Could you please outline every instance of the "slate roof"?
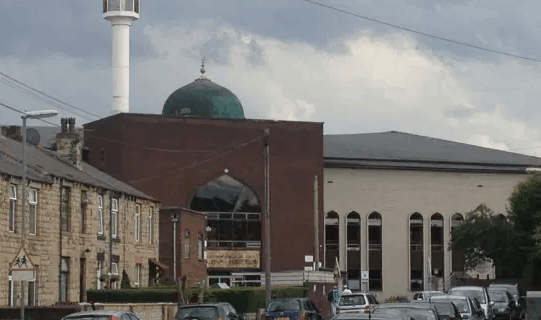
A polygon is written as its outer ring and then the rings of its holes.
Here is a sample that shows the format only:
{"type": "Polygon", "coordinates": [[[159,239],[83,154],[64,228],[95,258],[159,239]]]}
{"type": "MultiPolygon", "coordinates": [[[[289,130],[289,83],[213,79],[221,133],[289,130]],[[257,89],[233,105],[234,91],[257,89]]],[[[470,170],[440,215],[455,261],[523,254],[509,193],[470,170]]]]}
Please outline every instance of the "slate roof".
{"type": "MultiPolygon", "coordinates": [[[[125,194],[155,201],[152,197],[118,180],[83,162],[81,164],[82,170],[60,159],[55,152],[41,148],[27,145],[27,179],[49,183],[52,183],[52,177],[63,178],[67,180],[105,189],[120,192],[125,194]]],[[[9,139],[0,135],[0,172],[15,176],[22,177],[22,144],[15,140],[9,139]]]]}
{"type": "Polygon", "coordinates": [[[415,169],[465,171],[498,171],[520,173],[525,173],[524,168],[529,167],[541,167],[541,158],[450,141],[394,131],[377,133],[359,134],[324,135],[324,155],[326,167],[349,167],[415,169]]]}

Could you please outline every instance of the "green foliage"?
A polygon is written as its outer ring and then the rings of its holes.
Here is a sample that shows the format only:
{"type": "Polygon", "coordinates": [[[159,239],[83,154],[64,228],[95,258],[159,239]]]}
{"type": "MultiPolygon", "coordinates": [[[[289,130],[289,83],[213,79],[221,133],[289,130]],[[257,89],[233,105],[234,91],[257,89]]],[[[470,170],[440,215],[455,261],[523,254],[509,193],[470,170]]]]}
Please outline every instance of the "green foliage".
{"type": "Polygon", "coordinates": [[[467,269],[472,269],[481,262],[491,260],[495,265],[498,276],[520,277],[526,275],[532,279],[541,273],[537,266],[541,258],[541,176],[533,175],[523,182],[517,184],[509,198],[508,219],[496,214],[484,204],[481,205],[467,215],[464,223],[453,230],[451,238],[450,247],[453,251],[461,252],[465,257],[467,269]]]}
{"type": "MultiPolygon", "coordinates": [[[[171,302],[176,303],[178,299],[177,291],[175,287],[171,285],[160,285],[147,288],[136,288],[116,290],[87,290],[87,298],[89,302],[121,302],[125,303],[164,302],[171,302]]],[[[204,302],[228,302],[232,304],[238,312],[247,313],[256,312],[257,308],[265,308],[265,288],[259,287],[235,287],[228,289],[206,289],[204,293],[204,302]]],[[[307,287],[286,287],[282,288],[274,288],[273,292],[273,296],[278,298],[283,297],[301,297],[308,296],[309,292],[307,287]]],[[[192,288],[188,290],[188,300],[191,304],[196,302],[201,289],[197,288],[192,288]]]]}
{"type": "Polygon", "coordinates": [[[410,300],[407,297],[403,296],[392,296],[388,298],[383,302],[386,303],[396,303],[407,302],[410,300]]]}

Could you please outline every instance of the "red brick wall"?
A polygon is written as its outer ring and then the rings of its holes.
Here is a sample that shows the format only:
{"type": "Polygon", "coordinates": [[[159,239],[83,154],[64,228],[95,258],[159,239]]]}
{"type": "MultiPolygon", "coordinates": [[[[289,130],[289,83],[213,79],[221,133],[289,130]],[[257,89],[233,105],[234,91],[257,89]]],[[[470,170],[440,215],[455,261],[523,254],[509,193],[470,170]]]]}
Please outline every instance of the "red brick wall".
{"type": "MultiPolygon", "coordinates": [[[[262,137],[265,128],[269,128],[270,134],[271,249],[273,271],[303,269],[305,254],[314,254],[314,207],[313,178],[317,173],[319,180],[319,217],[322,217],[323,195],[323,123],[247,120],[207,119],[172,117],[153,115],[119,114],[85,125],[85,145],[89,147],[89,163],[100,168],[100,150],[105,149],[106,159],[102,170],[142,191],[162,201],[162,207],[189,207],[190,202],[198,187],[220,176],[228,169],[228,175],[253,188],[263,207],[264,173],[264,155],[262,137]],[[238,146],[254,140],[245,146],[238,146]]],[[[323,218],[319,222],[320,256],[323,257],[323,218]]],[[[171,242],[163,239],[162,244],[167,247],[171,242]]],[[[168,233],[162,233],[161,238],[166,237],[168,233]]],[[[164,248],[160,253],[171,249],[164,248]]]]}

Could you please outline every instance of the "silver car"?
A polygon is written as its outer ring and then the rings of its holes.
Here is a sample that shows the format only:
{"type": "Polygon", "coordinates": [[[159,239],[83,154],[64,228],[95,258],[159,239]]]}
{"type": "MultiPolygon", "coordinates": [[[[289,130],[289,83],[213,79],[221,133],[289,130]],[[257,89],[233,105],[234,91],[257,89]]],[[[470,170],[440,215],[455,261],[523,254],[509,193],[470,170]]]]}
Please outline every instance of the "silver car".
{"type": "Polygon", "coordinates": [[[377,304],[378,304],[374,296],[368,293],[353,293],[349,294],[345,294],[341,295],[338,305],[336,310],[337,314],[348,313],[368,313],[368,308],[372,307],[377,304]]]}
{"type": "Polygon", "coordinates": [[[85,311],[71,314],[61,319],[64,320],[143,320],[133,313],[125,311],[118,311],[96,310],[91,311],[85,311]]]}
{"type": "Polygon", "coordinates": [[[449,295],[458,296],[467,296],[472,297],[477,299],[481,306],[484,312],[485,320],[492,320],[494,315],[493,310],[494,302],[491,302],[486,288],[479,286],[461,286],[453,288],[449,291],[449,295]]]}
{"type": "Polygon", "coordinates": [[[459,312],[463,320],[484,320],[484,312],[481,307],[481,306],[476,298],[469,297],[465,296],[455,296],[447,295],[445,296],[434,296],[429,299],[430,302],[445,301],[450,301],[455,305],[459,312]]]}

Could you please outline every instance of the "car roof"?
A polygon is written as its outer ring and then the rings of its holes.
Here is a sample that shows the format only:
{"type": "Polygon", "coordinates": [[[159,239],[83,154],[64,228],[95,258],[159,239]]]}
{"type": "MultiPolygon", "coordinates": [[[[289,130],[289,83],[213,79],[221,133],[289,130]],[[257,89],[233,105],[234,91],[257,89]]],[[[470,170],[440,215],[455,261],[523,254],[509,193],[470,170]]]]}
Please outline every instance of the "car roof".
{"type": "Polygon", "coordinates": [[[179,309],[182,308],[195,307],[200,306],[205,307],[214,306],[218,306],[228,304],[230,303],[224,302],[215,302],[213,303],[194,303],[180,306],[179,309]]]}
{"type": "Polygon", "coordinates": [[[461,296],[455,296],[443,295],[441,296],[434,296],[429,299],[432,300],[467,300],[468,298],[469,297],[461,296]]]}
{"type": "Polygon", "coordinates": [[[70,314],[63,318],[68,318],[81,316],[86,315],[117,315],[125,313],[128,313],[133,314],[133,313],[128,311],[114,310],[91,310],[87,311],[83,311],[75,313],[70,314]]]}
{"type": "Polygon", "coordinates": [[[450,290],[450,291],[457,290],[484,290],[484,288],[479,286],[458,286],[460,287],[455,287],[450,290]]]}

